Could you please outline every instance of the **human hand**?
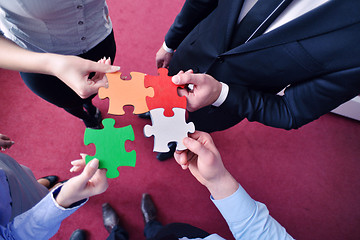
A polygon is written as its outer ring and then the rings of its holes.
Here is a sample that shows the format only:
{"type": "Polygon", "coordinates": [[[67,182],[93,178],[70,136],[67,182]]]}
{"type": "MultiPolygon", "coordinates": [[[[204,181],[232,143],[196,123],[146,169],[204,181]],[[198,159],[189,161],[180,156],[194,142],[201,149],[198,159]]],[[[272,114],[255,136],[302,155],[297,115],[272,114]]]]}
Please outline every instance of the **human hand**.
{"type": "Polygon", "coordinates": [[[191,137],[184,138],[183,143],[189,149],[181,152],[175,152],[174,157],[177,162],[184,170],[189,169],[192,175],[202,184],[207,187],[214,199],[220,199],[229,196],[235,192],[239,186],[237,182],[226,169],[222,162],[221,157],[210,135],[203,132],[197,131],[189,136],[191,137]]]}
{"type": "Polygon", "coordinates": [[[70,172],[77,172],[83,169],[86,165],[86,163],[85,158],[87,154],[81,153],[80,152],[81,159],[71,161],[71,163],[73,166],[70,170],[70,172]]]}
{"type": "Polygon", "coordinates": [[[156,60],[157,68],[168,68],[173,55],[173,53],[170,53],[166,51],[165,50],[162,45],[161,47],[156,54],[156,60]]]}
{"type": "Polygon", "coordinates": [[[222,84],[211,76],[207,74],[194,74],[192,70],[188,70],[187,72],[181,71],[176,75],[172,77],[173,83],[177,85],[186,85],[193,84],[193,89],[183,88],[178,88],[178,96],[185,96],[187,99],[187,110],[191,112],[195,111],[199,109],[212,104],[217,100],[220,95],[222,87],[222,84]]]}
{"type": "Polygon", "coordinates": [[[7,149],[11,147],[14,143],[15,142],[11,140],[8,136],[1,134],[0,135],[0,149],[1,151],[5,151],[5,149],[7,149]]]}
{"type": "Polygon", "coordinates": [[[107,189],[108,185],[105,169],[98,169],[99,163],[99,159],[93,159],[85,166],[83,172],[79,175],[70,179],[66,182],[65,182],[56,198],[57,203],[61,206],[65,208],[69,207],[72,204],[83,199],[96,195],[103,193],[107,189]]]}
{"type": "Polygon", "coordinates": [[[78,94],[82,98],[84,99],[92,95],[97,93],[100,87],[107,87],[108,82],[105,73],[109,73],[119,71],[120,67],[110,65],[111,63],[110,58],[106,59],[105,58],[98,61],[97,63],[89,60],[83,59],[79,57],[74,56],[70,56],[51,54],[49,59],[51,59],[49,62],[50,73],[54,75],[60,79],[78,94]],[[96,72],[95,76],[90,79],[88,78],[91,72],[96,72]]]}

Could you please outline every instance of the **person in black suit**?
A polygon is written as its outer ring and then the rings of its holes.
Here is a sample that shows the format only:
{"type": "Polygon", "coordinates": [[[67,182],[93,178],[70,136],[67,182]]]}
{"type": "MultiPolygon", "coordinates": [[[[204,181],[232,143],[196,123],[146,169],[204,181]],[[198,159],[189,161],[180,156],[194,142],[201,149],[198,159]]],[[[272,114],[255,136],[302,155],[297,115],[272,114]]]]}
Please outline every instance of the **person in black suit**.
{"type": "Polygon", "coordinates": [[[275,10],[256,10],[271,1],[231,0],[187,0],[165,37],[165,42],[156,55],[157,67],[169,67],[169,75],[178,75],[172,79],[175,84],[194,84],[194,90],[180,90],[178,94],[187,96],[189,115],[189,121],[193,122],[198,130],[209,132],[223,130],[234,126],[245,118],[262,123],[269,126],[286,129],[296,129],[322,116],[360,93],[360,1],[341,0],[292,1],[279,1],[278,9],[284,3],[282,11],[275,16],[275,10]],[[246,26],[251,26],[251,16],[255,11],[271,13],[252,30],[247,30],[246,26]],[[248,31],[250,35],[244,37],[240,35],[248,31]],[[284,95],[277,94],[285,88],[284,95]]]}

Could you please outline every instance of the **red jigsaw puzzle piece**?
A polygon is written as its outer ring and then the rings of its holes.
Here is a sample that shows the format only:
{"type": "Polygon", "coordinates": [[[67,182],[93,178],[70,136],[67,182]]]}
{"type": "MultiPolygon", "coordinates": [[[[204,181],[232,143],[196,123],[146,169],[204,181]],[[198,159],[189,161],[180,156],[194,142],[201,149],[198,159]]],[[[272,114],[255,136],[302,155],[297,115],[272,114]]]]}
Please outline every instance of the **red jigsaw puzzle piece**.
{"type": "Polygon", "coordinates": [[[170,76],[168,76],[168,69],[164,68],[159,68],[158,70],[159,76],[145,75],[144,83],[146,88],[151,87],[154,89],[154,97],[146,97],[146,102],[149,110],[160,108],[164,108],[164,116],[169,117],[174,116],[173,108],[181,108],[186,109],[186,96],[179,97],[177,93],[177,89],[179,86],[173,83],[170,76]]]}

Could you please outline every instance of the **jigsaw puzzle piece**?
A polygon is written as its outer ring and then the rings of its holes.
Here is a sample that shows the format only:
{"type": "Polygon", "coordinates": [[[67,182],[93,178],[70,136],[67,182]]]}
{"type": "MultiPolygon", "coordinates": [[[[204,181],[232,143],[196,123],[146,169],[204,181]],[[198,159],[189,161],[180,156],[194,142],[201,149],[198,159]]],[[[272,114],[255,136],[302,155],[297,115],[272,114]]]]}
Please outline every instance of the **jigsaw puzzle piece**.
{"type": "Polygon", "coordinates": [[[170,150],[167,143],[173,142],[177,142],[177,150],[185,150],[186,148],[183,144],[183,139],[188,136],[188,132],[192,133],[195,132],[195,125],[191,122],[186,124],[185,117],[186,110],[181,108],[173,108],[174,116],[170,117],[164,116],[164,109],[160,108],[150,110],[150,114],[152,122],[152,126],[148,125],[144,126],[144,135],[148,137],[154,135],[154,146],[153,151],[160,152],[167,152],[170,150]]]}
{"type": "Polygon", "coordinates": [[[121,166],[128,166],[135,167],[136,159],[136,154],[135,150],[128,152],[125,149],[125,141],[129,140],[133,142],[135,138],[133,129],[131,125],[125,127],[119,128],[115,128],[115,119],[107,118],[102,121],[104,128],[102,129],[94,129],[86,128],[84,136],[84,144],[87,145],[93,143],[96,147],[96,154],[93,156],[86,156],[85,160],[87,164],[91,159],[96,158],[99,160],[99,168],[103,168],[107,169],[106,177],[110,178],[115,178],[119,176],[119,172],[117,168],[121,166]]]}
{"type": "Polygon", "coordinates": [[[151,96],[146,97],[146,100],[149,110],[160,108],[164,108],[164,114],[166,117],[170,117],[174,115],[173,108],[181,108],[186,109],[186,96],[180,97],[177,93],[177,89],[179,86],[173,83],[170,76],[168,76],[168,70],[165,68],[159,68],[158,70],[159,76],[145,75],[145,87],[153,87],[156,96],[151,97],[151,96]]]}
{"type": "Polygon", "coordinates": [[[121,75],[120,71],[115,73],[107,73],[106,76],[107,76],[109,85],[108,88],[101,87],[98,92],[100,100],[101,99],[109,98],[109,106],[108,113],[115,115],[124,115],[125,113],[123,107],[127,105],[133,105],[134,109],[133,114],[140,114],[149,111],[146,101],[147,96],[154,97],[154,90],[151,88],[145,88],[144,84],[144,80],[145,74],[137,72],[130,72],[131,80],[125,80],[121,79],[121,75]]]}

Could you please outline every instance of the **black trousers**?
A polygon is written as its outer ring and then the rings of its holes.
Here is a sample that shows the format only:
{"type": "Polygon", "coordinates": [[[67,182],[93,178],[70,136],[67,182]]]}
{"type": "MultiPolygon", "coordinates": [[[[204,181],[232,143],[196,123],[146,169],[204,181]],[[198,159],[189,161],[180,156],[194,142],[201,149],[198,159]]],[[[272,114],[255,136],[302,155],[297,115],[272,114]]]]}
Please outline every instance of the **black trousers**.
{"type": "MultiPolygon", "coordinates": [[[[94,111],[94,108],[91,102],[95,95],[85,99],[80,98],[76,93],[58,78],[50,75],[39,74],[35,73],[25,73],[21,72],[20,74],[23,80],[28,87],[36,94],[40,97],[49,102],[59,107],[64,109],[71,114],[81,119],[85,119],[89,116],[84,110],[84,104],[90,111],[94,111]]],[[[110,57],[113,63],[115,57],[116,51],[116,46],[113,31],[105,39],[93,48],[87,52],[78,56],[90,60],[97,61],[104,57],[110,57]]]]}
{"type": "MultiPolygon", "coordinates": [[[[155,220],[145,224],[144,234],[147,240],[177,240],[182,237],[195,238],[204,238],[210,234],[203,230],[188,224],[182,223],[172,223],[164,226],[158,221],[155,220]]],[[[107,240],[128,240],[129,236],[125,229],[119,226],[114,227],[107,240]]]]}

